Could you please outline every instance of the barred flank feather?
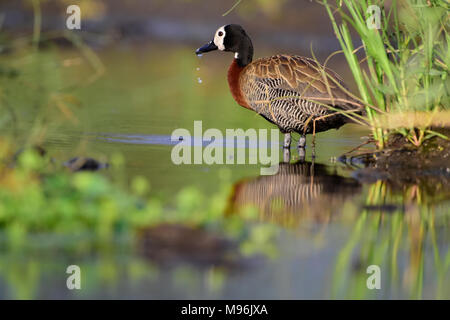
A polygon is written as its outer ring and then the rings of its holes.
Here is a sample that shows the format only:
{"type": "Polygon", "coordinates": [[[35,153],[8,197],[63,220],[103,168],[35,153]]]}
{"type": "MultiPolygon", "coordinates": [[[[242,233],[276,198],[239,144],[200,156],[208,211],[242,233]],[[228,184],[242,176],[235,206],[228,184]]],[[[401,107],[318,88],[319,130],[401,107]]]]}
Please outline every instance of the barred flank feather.
{"type": "Polygon", "coordinates": [[[346,93],[346,88],[341,78],[333,71],[321,66],[311,59],[299,56],[278,55],[270,57],[259,59],[249,64],[240,72],[239,83],[241,93],[250,108],[278,126],[282,132],[312,133],[314,120],[320,117],[328,116],[316,122],[316,132],[324,131],[334,128],[338,128],[349,121],[349,118],[332,109],[347,110],[359,109],[362,113],[362,108],[360,104],[346,93]]]}

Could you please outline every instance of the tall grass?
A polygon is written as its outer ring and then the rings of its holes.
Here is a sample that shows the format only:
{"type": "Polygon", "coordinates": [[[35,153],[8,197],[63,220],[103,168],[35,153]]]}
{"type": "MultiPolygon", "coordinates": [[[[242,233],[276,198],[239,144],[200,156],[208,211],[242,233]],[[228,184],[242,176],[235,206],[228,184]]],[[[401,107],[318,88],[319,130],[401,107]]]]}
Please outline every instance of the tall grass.
{"type": "Polygon", "coordinates": [[[450,126],[449,116],[450,102],[450,80],[448,76],[450,59],[449,42],[449,2],[438,0],[399,0],[385,1],[362,0],[354,1],[350,0],[330,1],[324,0],[323,3],[331,20],[336,35],[358,88],[360,97],[366,108],[366,120],[371,127],[374,138],[379,148],[383,148],[391,133],[401,133],[413,144],[418,146],[426,139],[437,135],[446,138],[441,134],[432,130],[436,126],[450,126]],[[354,42],[354,32],[363,44],[356,48],[354,42]],[[395,127],[386,120],[392,116],[396,116],[395,127]],[[377,22],[375,18],[379,7],[379,24],[377,29],[372,27],[377,22]],[[414,119],[419,111],[421,121],[414,121],[414,119]]]}

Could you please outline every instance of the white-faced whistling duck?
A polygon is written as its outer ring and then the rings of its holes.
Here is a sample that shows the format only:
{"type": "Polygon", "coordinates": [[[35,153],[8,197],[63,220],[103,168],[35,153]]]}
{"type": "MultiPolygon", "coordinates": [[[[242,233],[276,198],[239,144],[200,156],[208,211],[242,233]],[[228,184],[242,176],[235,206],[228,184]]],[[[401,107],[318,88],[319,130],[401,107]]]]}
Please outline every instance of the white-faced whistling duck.
{"type": "Polygon", "coordinates": [[[348,94],[348,90],[340,76],[328,68],[322,66],[312,59],[294,55],[281,54],[252,61],[253,57],[253,47],[251,39],[240,25],[230,24],[219,28],[214,35],[214,39],[196,50],[197,55],[215,50],[234,52],[234,59],[228,71],[228,81],[231,93],[238,104],[259,114],[272,123],[278,126],[280,130],[285,136],[284,143],[285,159],[290,157],[289,150],[291,142],[291,132],[296,132],[301,135],[298,146],[300,155],[304,159],[304,148],[306,144],[306,134],[319,132],[340,127],[351,120],[343,112],[362,114],[363,110],[362,105],[348,94]]]}

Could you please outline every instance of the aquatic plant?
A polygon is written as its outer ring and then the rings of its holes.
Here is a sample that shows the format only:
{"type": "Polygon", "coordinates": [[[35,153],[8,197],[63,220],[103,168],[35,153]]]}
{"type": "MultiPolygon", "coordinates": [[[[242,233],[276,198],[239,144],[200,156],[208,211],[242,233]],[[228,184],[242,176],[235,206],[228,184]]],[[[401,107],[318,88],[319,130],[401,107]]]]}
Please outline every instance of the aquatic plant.
{"type": "Polygon", "coordinates": [[[437,236],[440,230],[448,228],[448,211],[445,203],[422,203],[421,193],[425,191],[418,185],[414,185],[400,192],[391,190],[389,184],[384,181],[378,181],[369,187],[368,193],[365,201],[366,205],[355,220],[350,236],[338,254],[333,272],[333,280],[330,287],[331,297],[335,298],[340,297],[363,299],[382,297],[396,298],[403,293],[411,299],[435,298],[440,299],[446,299],[450,293],[448,288],[443,284],[448,282],[450,267],[450,252],[448,248],[448,241],[445,235],[437,236]],[[380,267],[381,279],[380,290],[367,290],[366,281],[368,276],[367,267],[373,265],[380,267]],[[426,281],[430,276],[430,269],[433,273],[434,285],[426,281]],[[427,247],[432,249],[427,255],[427,247]],[[426,285],[428,290],[423,290],[426,285]]]}
{"type": "Polygon", "coordinates": [[[450,59],[448,2],[442,1],[409,0],[379,1],[360,1],[342,0],[333,5],[331,1],[323,1],[332,23],[336,35],[358,88],[362,103],[366,106],[367,114],[365,118],[371,129],[379,148],[383,148],[390,134],[399,133],[406,137],[412,144],[418,146],[426,139],[437,135],[445,137],[432,129],[439,126],[450,126],[448,110],[450,106],[450,80],[448,76],[450,59]],[[353,31],[361,40],[362,44],[356,47],[352,37],[353,31]],[[395,117],[395,121],[389,120],[395,117]]]}
{"type": "Polygon", "coordinates": [[[48,156],[39,154],[35,149],[29,148],[14,156],[13,147],[6,141],[0,141],[0,232],[6,232],[6,244],[14,246],[27,244],[27,237],[35,234],[50,233],[66,236],[72,236],[84,234],[92,238],[92,246],[123,236],[131,238],[143,229],[164,223],[175,224],[179,223],[193,227],[211,229],[240,241],[245,245],[245,252],[251,254],[264,252],[272,237],[273,230],[267,230],[259,224],[250,223],[257,217],[253,214],[225,217],[225,210],[230,187],[228,182],[223,180],[218,192],[207,199],[198,189],[191,187],[183,188],[171,201],[151,194],[148,180],[139,176],[132,178],[129,184],[119,181],[123,169],[120,155],[113,157],[111,170],[116,179],[109,178],[100,172],[84,172],[74,173],[54,163],[48,156]],[[254,235],[261,235],[262,230],[269,235],[262,238],[254,235]]]}

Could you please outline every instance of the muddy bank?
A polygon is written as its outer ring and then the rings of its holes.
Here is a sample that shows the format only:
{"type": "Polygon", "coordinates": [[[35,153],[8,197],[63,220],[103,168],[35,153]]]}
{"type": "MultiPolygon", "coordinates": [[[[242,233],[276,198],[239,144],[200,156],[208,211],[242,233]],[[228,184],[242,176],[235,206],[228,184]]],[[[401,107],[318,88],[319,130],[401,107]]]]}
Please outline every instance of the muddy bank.
{"type": "MultiPolygon", "coordinates": [[[[390,186],[394,189],[403,189],[408,186],[412,185],[416,185],[420,186],[423,192],[433,197],[438,194],[446,198],[450,198],[450,141],[439,137],[435,137],[427,140],[419,147],[413,146],[407,139],[400,135],[396,135],[391,138],[384,150],[357,156],[359,160],[366,163],[366,167],[358,170],[353,174],[359,181],[369,183],[379,180],[384,180],[389,182],[390,186]]],[[[440,132],[450,137],[450,130],[440,132]]]]}

